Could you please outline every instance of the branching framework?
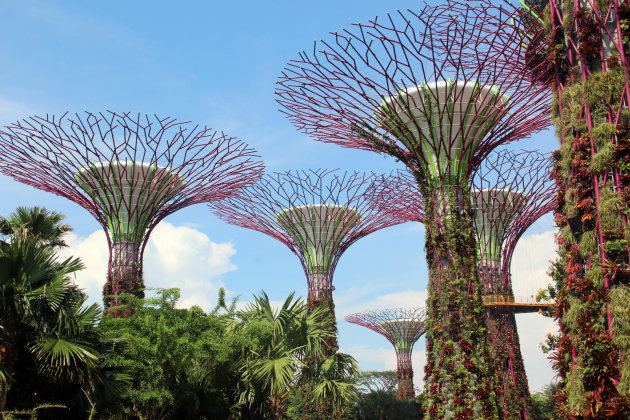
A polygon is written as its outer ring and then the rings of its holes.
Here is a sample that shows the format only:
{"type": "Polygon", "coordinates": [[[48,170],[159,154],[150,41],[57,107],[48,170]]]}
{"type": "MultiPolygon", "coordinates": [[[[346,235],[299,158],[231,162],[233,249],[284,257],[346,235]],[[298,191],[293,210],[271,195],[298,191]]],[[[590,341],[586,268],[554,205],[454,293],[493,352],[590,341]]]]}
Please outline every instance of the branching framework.
{"type": "Polygon", "coordinates": [[[204,128],[170,118],[109,112],[42,117],[34,116],[6,127],[0,133],[0,172],[28,185],[68,198],[89,211],[106,231],[110,252],[107,282],[104,287],[105,305],[115,317],[126,312],[116,308],[121,304],[119,295],[125,293],[143,297],[142,257],[150,232],[166,216],[182,208],[196,203],[209,202],[228,197],[261,178],[264,166],[256,157],[255,151],[240,140],[209,128],[204,128]]]}
{"type": "Polygon", "coordinates": [[[411,356],[414,344],[425,332],[424,326],[426,314],[423,308],[396,308],[370,311],[348,315],[344,318],[348,322],[366,327],[384,336],[391,342],[395,349],[397,360],[397,369],[398,385],[397,398],[402,399],[413,399],[415,395],[413,383],[413,373],[411,356]]]}
{"type": "MultiPolygon", "coordinates": [[[[308,302],[310,306],[327,304],[334,318],[334,307],[332,296],[334,271],[341,256],[352,243],[374,231],[408,221],[406,215],[396,211],[397,201],[384,202],[377,199],[380,195],[393,191],[399,180],[396,174],[389,176],[319,169],[306,171],[290,171],[266,176],[254,185],[242,190],[239,195],[210,204],[211,211],[223,220],[229,223],[264,233],[284,243],[301,261],[308,282],[308,302]]],[[[336,348],[336,342],[331,346],[336,348]]]]}
{"type": "Polygon", "coordinates": [[[532,312],[547,308],[550,304],[541,304],[530,300],[514,298],[510,267],[515,246],[525,231],[543,215],[552,211],[556,205],[556,188],[550,174],[553,164],[550,156],[536,152],[519,152],[504,151],[492,155],[482,163],[473,180],[472,202],[475,209],[475,226],[479,248],[479,270],[483,288],[483,297],[490,334],[488,338],[495,369],[495,382],[503,387],[501,406],[505,418],[535,418],[534,412],[521,353],[515,318],[515,313],[532,312]]]}
{"type": "Polygon", "coordinates": [[[413,172],[424,199],[426,212],[427,258],[430,269],[427,332],[428,363],[426,371],[427,415],[432,417],[453,416],[465,419],[481,415],[491,419],[499,414],[496,398],[488,364],[485,323],[475,257],[476,247],[470,211],[469,179],[479,164],[495,147],[527,136],[547,126],[550,103],[546,88],[532,83],[513,62],[523,62],[524,34],[510,29],[511,14],[489,16],[476,2],[449,1],[437,7],[426,7],[419,11],[400,12],[332,34],[331,39],[315,44],[311,52],[303,52],[286,66],[278,83],[277,99],[293,125],[317,140],[389,154],[404,162],[413,172]]]}

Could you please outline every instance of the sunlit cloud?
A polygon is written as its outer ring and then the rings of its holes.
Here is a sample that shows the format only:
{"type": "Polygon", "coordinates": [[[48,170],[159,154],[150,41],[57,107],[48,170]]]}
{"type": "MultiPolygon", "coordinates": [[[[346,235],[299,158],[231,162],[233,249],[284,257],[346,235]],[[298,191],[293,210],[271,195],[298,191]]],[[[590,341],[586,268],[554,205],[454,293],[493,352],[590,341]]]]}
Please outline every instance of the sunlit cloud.
{"type": "MultiPolygon", "coordinates": [[[[207,310],[215,304],[219,288],[223,286],[221,278],[223,274],[238,269],[230,260],[236,252],[231,243],[214,243],[207,235],[187,226],[175,226],[167,222],[161,222],[152,232],[144,254],[144,273],[145,285],[150,288],[164,288],[179,287],[182,293],[179,305],[183,307],[200,306],[207,310]]],[[[78,256],[87,267],[76,275],[77,284],[87,292],[91,302],[101,303],[102,289],[104,285],[107,273],[108,251],[105,233],[99,230],[86,237],[68,236],[69,247],[62,251],[63,256],[78,256]]]]}

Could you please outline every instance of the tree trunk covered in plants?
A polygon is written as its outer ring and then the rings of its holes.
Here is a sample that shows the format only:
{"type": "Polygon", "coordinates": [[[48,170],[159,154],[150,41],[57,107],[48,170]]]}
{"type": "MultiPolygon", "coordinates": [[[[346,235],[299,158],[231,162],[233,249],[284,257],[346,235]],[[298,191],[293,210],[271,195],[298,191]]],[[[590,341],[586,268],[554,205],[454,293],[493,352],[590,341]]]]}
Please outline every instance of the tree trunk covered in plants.
{"type": "Polygon", "coordinates": [[[424,193],[427,213],[425,218],[426,236],[426,252],[429,271],[426,330],[427,338],[427,363],[425,367],[426,419],[498,419],[497,390],[493,381],[493,371],[489,353],[487,337],[488,333],[477,268],[476,237],[470,212],[470,199],[468,189],[466,185],[459,187],[427,189],[424,193]]]}
{"type": "Polygon", "coordinates": [[[511,309],[487,308],[486,313],[490,332],[489,336],[491,355],[495,371],[495,383],[502,388],[499,402],[502,418],[509,419],[536,419],[521,352],[515,316],[511,309]]]}
{"type": "Polygon", "coordinates": [[[415,394],[413,382],[413,371],[411,359],[411,352],[402,354],[398,352],[397,356],[398,359],[397,364],[397,377],[398,381],[397,398],[402,400],[413,399],[415,398],[415,394]]]}
{"type": "MultiPolygon", "coordinates": [[[[485,313],[489,330],[488,338],[495,375],[494,383],[501,388],[501,394],[499,398],[499,405],[501,417],[507,419],[536,419],[535,413],[522,357],[514,312],[511,307],[486,307],[485,313]]],[[[502,273],[500,260],[487,259],[485,264],[480,264],[479,269],[485,295],[500,296],[508,300],[514,298],[510,273],[502,273]]]]}
{"type": "Polygon", "coordinates": [[[558,413],[564,418],[628,418],[630,403],[630,322],[628,261],[630,236],[627,217],[630,206],[630,116],[628,109],[630,98],[627,51],[630,28],[630,7],[627,2],[612,0],[600,1],[566,0],[551,2],[543,14],[547,33],[547,63],[555,98],[553,117],[562,146],[554,155],[556,162],[553,174],[559,188],[555,220],[560,229],[558,238],[559,256],[550,271],[555,284],[550,289],[551,297],[557,298],[554,314],[560,325],[559,335],[550,337],[546,343],[553,351],[554,367],[561,379],[557,396],[558,413]]]}

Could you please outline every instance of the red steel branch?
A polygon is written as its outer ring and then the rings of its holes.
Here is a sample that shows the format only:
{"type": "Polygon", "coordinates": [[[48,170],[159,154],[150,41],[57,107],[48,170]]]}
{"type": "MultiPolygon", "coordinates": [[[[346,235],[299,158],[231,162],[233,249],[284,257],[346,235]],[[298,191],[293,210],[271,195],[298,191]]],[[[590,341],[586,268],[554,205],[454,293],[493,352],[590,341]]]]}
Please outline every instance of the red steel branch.
{"type": "Polygon", "coordinates": [[[420,308],[397,308],[393,309],[376,310],[353,314],[345,317],[345,321],[366,327],[386,337],[392,344],[396,350],[398,386],[397,397],[401,399],[413,399],[415,395],[413,383],[413,373],[411,356],[414,344],[425,332],[424,324],[426,316],[424,309],[420,308]]]}
{"type": "Polygon", "coordinates": [[[72,200],[90,212],[105,230],[110,251],[108,276],[104,291],[106,308],[117,308],[121,303],[117,296],[126,292],[143,297],[142,255],[151,231],[166,216],[184,207],[201,202],[210,202],[228,197],[254,182],[262,176],[264,166],[258,159],[255,151],[240,140],[209,128],[178,121],[173,118],[106,111],[108,112],[41,117],[35,116],[5,127],[0,133],[0,172],[18,181],[72,200]]]}

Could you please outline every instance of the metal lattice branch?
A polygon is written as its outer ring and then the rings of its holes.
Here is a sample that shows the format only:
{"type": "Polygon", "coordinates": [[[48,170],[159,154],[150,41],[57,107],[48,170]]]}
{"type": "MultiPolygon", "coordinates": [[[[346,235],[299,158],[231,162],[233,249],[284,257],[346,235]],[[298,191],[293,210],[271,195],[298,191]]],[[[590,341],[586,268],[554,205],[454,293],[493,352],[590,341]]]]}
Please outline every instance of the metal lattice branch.
{"type": "Polygon", "coordinates": [[[484,294],[497,295],[512,295],[510,269],[513,252],[518,241],[524,232],[543,215],[552,211],[556,205],[556,186],[550,175],[553,165],[550,155],[532,151],[523,151],[518,154],[507,150],[494,154],[484,161],[476,172],[472,182],[471,200],[476,212],[475,222],[480,262],[480,274],[483,280],[484,294]]]}
{"type": "Polygon", "coordinates": [[[164,217],[184,207],[197,203],[208,202],[228,197],[262,177],[263,163],[257,160],[255,151],[240,140],[209,128],[204,128],[170,118],[108,111],[108,112],[42,117],[35,116],[5,127],[0,133],[0,172],[28,185],[68,198],[88,210],[97,220],[106,232],[110,251],[109,274],[104,294],[132,293],[142,296],[142,254],[151,231],[164,217]]]}
{"type": "Polygon", "coordinates": [[[466,3],[448,2],[442,6],[425,8],[418,12],[401,12],[332,34],[332,39],[315,43],[312,52],[303,52],[285,68],[276,91],[278,101],[293,124],[300,130],[321,141],[337,143],[343,146],[384,152],[394,155],[427,180],[439,178],[441,182],[461,181],[468,176],[485,156],[496,146],[525,137],[547,126],[550,100],[546,89],[531,83],[512,63],[522,57],[523,44],[515,41],[519,36],[519,32],[509,33],[510,26],[504,22],[501,35],[491,38],[485,24],[496,19],[466,3]],[[474,56],[475,61],[466,58],[474,56]]]}
{"type": "Polygon", "coordinates": [[[413,373],[411,357],[414,344],[425,332],[426,311],[422,308],[396,308],[370,311],[348,315],[344,318],[348,322],[366,327],[386,337],[394,346],[397,358],[398,394],[398,398],[403,399],[414,398],[413,373]]]}
{"type": "Polygon", "coordinates": [[[405,215],[395,209],[399,208],[396,201],[385,203],[377,198],[385,191],[390,192],[399,182],[395,173],[389,176],[319,169],[306,171],[292,171],[267,175],[256,184],[244,189],[236,196],[210,204],[211,210],[225,222],[262,232],[284,243],[299,257],[307,277],[309,289],[309,302],[320,302],[329,297],[332,285],[332,277],[340,256],[355,241],[377,230],[410,220],[405,215]]]}

